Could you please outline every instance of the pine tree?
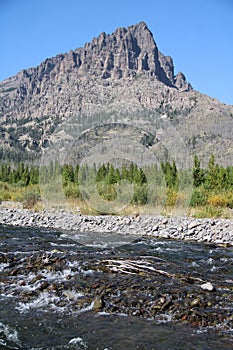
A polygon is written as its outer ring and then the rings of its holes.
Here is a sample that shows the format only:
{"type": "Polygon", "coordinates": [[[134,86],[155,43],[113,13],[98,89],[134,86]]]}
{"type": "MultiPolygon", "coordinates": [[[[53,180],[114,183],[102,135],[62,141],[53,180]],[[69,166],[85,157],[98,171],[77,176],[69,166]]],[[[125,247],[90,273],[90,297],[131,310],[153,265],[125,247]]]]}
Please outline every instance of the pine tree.
{"type": "Polygon", "coordinates": [[[177,188],[178,182],[178,173],[176,165],[174,161],[173,162],[172,166],[169,162],[163,163],[161,163],[161,167],[163,172],[165,176],[165,181],[168,188],[177,188]]]}
{"type": "Polygon", "coordinates": [[[106,182],[111,185],[116,183],[117,182],[116,173],[114,168],[112,164],[109,166],[109,170],[106,178],[106,182]]]}
{"type": "Polygon", "coordinates": [[[62,168],[62,176],[63,186],[67,186],[69,182],[70,183],[74,182],[74,173],[73,166],[71,165],[65,164],[62,168]]]}
{"type": "Polygon", "coordinates": [[[196,155],[194,157],[193,174],[193,183],[194,187],[198,187],[204,183],[204,172],[201,168],[200,165],[200,161],[196,155]]]}
{"type": "Polygon", "coordinates": [[[105,180],[105,178],[107,174],[107,169],[105,165],[106,164],[104,164],[100,166],[98,170],[96,175],[96,179],[97,181],[101,181],[105,180]]]}
{"type": "Polygon", "coordinates": [[[215,164],[215,159],[214,155],[211,155],[208,164],[207,175],[205,183],[206,188],[210,190],[216,189],[218,184],[218,174],[219,166],[215,164]]]}

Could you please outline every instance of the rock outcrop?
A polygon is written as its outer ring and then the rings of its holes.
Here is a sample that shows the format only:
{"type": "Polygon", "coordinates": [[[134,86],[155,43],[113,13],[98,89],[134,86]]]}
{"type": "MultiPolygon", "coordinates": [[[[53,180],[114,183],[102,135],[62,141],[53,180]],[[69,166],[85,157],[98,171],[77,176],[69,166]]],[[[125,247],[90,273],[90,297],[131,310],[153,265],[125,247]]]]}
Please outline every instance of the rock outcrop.
{"type": "Polygon", "coordinates": [[[102,33],[84,46],[64,54],[60,54],[55,57],[47,59],[37,67],[26,69],[0,83],[0,111],[1,133],[0,150],[2,157],[12,158],[15,151],[35,157],[35,154],[40,154],[41,150],[49,145],[52,139],[56,139],[56,126],[72,118],[84,116],[80,123],[90,127],[87,121],[88,116],[98,113],[105,114],[105,122],[117,119],[115,114],[124,109],[124,114],[135,115],[134,123],[141,126],[149,123],[148,117],[149,113],[142,113],[142,109],[151,111],[155,119],[159,116],[166,115],[174,125],[178,125],[187,145],[191,147],[193,153],[201,153],[204,148],[208,149],[206,157],[213,153],[212,148],[219,150],[219,155],[224,154],[223,164],[229,161],[229,156],[232,152],[232,136],[229,132],[232,123],[233,107],[224,105],[217,101],[195,91],[182,73],[175,74],[172,58],[164,55],[159,51],[152,34],[145,23],[141,23],[125,28],[119,28],[112,34],[102,33]],[[140,110],[140,117],[135,114],[135,110],[140,110]]]}
{"type": "MultiPolygon", "coordinates": [[[[70,88],[75,84],[80,86],[80,79],[84,80],[92,78],[99,79],[113,80],[125,78],[132,78],[138,75],[143,75],[148,78],[153,77],[167,86],[176,88],[180,90],[191,91],[192,87],[186,80],[185,76],[180,72],[176,77],[174,74],[174,65],[171,57],[163,55],[158,49],[152,34],[144,22],[125,28],[120,28],[110,35],[103,33],[93,39],[91,43],[86,43],[84,48],[79,48],[66,54],[61,54],[46,60],[37,67],[24,70],[19,73],[14,77],[1,83],[1,90],[3,101],[1,105],[1,113],[11,113],[11,108],[16,108],[28,99],[33,101],[35,96],[39,96],[46,99],[48,103],[57,104],[58,108],[54,112],[59,115],[59,109],[61,102],[56,103],[55,99],[55,94],[61,95],[66,89],[70,93],[70,88]],[[5,93],[10,93],[4,99],[5,93]]],[[[33,107],[36,107],[33,102],[33,107]]]]}

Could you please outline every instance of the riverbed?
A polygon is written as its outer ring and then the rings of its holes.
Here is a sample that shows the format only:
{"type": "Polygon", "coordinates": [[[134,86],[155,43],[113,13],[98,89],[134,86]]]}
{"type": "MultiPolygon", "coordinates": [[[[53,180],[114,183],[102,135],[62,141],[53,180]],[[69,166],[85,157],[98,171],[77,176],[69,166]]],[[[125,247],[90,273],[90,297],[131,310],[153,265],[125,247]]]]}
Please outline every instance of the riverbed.
{"type": "Polygon", "coordinates": [[[233,246],[223,247],[213,243],[148,236],[124,232],[124,234],[110,231],[104,234],[93,230],[89,232],[32,227],[14,227],[7,225],[0,225],[0,349],[7,349],[178,349],[232,349],[233,333],[233,246]]]}

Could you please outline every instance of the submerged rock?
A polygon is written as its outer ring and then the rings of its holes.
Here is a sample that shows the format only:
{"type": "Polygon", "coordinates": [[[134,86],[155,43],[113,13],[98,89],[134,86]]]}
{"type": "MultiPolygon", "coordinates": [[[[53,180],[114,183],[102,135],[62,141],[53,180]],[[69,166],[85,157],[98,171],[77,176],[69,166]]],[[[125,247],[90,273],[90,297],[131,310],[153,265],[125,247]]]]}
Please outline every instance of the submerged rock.
{"type": "Polygon", "coordinates": [[[104,301],[102,296],[96,296],[96,297],[93,302],[93,310],[98,310],[103,308],[104,306],[104,301]]]}
{"type": "Polygon", "coordinates": [[[191,303],[191,307],[194,307],[199,306],[201,301],[200,298],[198,298],[194,299],[191,303]]]}

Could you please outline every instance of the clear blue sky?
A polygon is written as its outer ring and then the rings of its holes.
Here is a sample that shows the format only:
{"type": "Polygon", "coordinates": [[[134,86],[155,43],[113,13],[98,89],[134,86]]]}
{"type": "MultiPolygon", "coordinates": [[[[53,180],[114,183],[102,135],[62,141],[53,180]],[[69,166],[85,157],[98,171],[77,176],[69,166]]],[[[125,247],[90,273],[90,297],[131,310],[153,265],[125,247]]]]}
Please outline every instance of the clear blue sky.
{"type": "Polygon", "coordinates": [[[118,27],[125,27],[142,21],[146,22],[153,34],[160,51],[164,54],[172,56],[175,66],[175,72],[182,71],[196,90],[214,97],[227,104],[233,104],[233,0],[96,0],[0,0],[0,26],[1,38],[0,69],[0,81],[12,75],[25,68],[36,66],[47,58],[83,46],[85,42],[91,41],[94,36],[98,36],[102,32],[111,33],[118,27]]]}

